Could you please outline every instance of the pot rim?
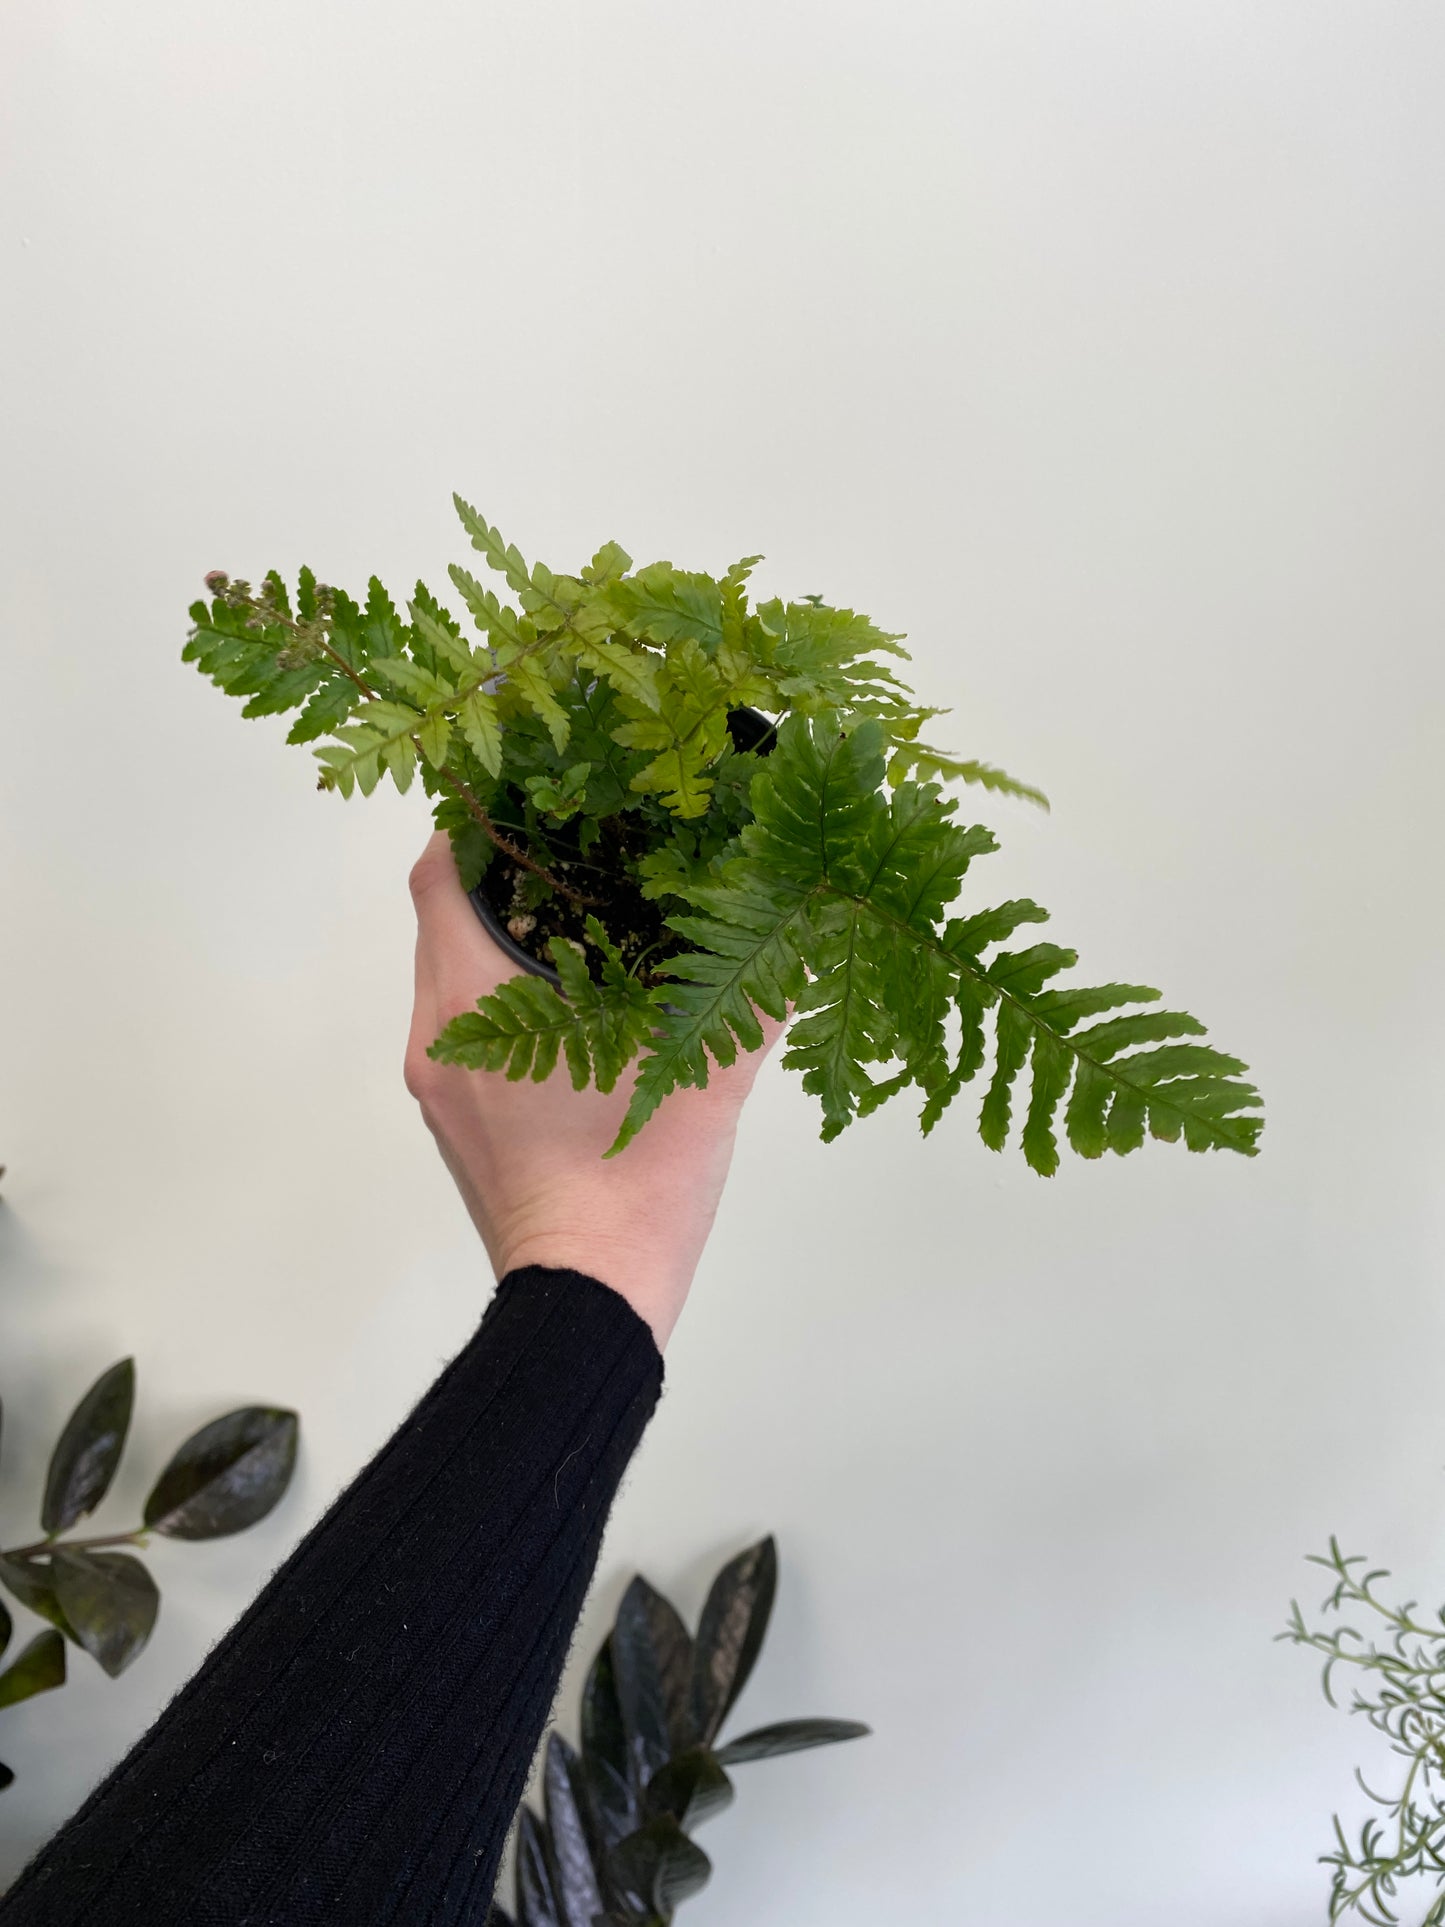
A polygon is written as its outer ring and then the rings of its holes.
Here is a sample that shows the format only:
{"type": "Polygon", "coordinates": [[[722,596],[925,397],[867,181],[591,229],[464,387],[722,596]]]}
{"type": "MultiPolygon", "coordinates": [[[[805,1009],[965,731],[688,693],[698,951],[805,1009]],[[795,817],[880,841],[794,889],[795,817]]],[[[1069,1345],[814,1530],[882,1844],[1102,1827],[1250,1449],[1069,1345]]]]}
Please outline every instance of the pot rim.
{"type": "Polygon", "coordinates": [[[541,977],[560,988],[561,977],[555,966],[533,955],[511,936],[479,883],[467,896],[482,924],[492,939],[509,958],[527,972],[541,977]]]}

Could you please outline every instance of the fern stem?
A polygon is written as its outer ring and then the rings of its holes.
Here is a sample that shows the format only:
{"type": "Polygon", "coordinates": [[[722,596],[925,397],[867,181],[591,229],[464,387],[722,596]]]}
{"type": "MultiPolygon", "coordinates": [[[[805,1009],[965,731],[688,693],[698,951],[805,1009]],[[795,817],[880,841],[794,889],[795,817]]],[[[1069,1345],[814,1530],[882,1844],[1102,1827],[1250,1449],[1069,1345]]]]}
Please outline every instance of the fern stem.
{"type": "Polygon", "coordinates": [[[550,871],[535,861],[519,846],[503,835],[470,787],[447,763],[437,769],[437,776],[451,788],[498,849],[523,868],[547,882],[550,887],[579,907],[595,907],[601,901],[564,883],[550,871]]]}

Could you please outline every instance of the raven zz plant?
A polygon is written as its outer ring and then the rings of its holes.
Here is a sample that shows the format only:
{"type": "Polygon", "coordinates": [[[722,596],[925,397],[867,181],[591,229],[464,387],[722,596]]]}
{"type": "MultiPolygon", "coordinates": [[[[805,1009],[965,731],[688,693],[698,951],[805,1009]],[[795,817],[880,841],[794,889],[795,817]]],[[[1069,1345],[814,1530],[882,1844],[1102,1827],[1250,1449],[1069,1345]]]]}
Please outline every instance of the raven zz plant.
{"type": "MultiPolygon", "coordinates": [[[[77,1537],[68,1536],[106,1497],[120,1464],[132,1418],[136,1384],[135,1362],[127,1357],[102,1374],[71,1413],[51,1455],[40,1510],[41,1538],[0,1552],[0,1585],[17,1604],[47,1623],[0,1674],[0,1710],[66,1683],[68,1644],[83,1650],[113,1679],[136,1661],[151,1636],[160,1608],[160,1593],[146,1565],[134,1555],[154,1536],[199,1542],[239,1533],[269,1514],[289,1486],[296,1459],[300,1424],[295,1412],[275,1407],[245,1406],[214,1420],[184,1441],[161,1471],[144,1503],[142,1524],[129,1530],[77,1537]]],[[[11,1614],[0,1599],[0,1656],[10,1646],[14,1630],[11,1614]]],[[[14,1782],[14,1771],[0,1763],[0,1791],[14,1782]]]]}
{"type": "MultiPolygon", "coordinates": [[[[728,1561],[713,1580],[694,1639],[670,1602],[639,1576],[630,1585],[584,1684],[578,1749],[552,1731],[544,1753],[542,1817],[524,1805],[518,1816],[515,1864],[515,1927],[666,1927],[679,1903],[699,1891],[711,1875],[711,1862],[691,1837],[694,1828],[729,1805],[735,1794],[729,1769],[755,1761],[863,1736],[870,1730],[859,1722],[821,1718],[787,1720],[720,1741],[720,1731],[747,1681],[763,1643],[776,1589],[777,1553],[771,1536],[728,1561]]],[[[486,1927],[514,1927],[513,1917],[494,1903],[486,1927]]]]}
{"type": "Polygon", "coordinates": [[[822,1103],[824,1138],[912,1086],[920,1093],[923,1130],[991,1062],[977,1125],[986,1145],[1003,1149],[1014,1121],[1013,1088],[1026,1071],[1021,1148],[1034,1170],[1050,1175],[1059,1165],[1058,1130],[1082,1157],[1135,1150],[1146,1136],[1253,1154],[1262,1124],[1243,1063],[1200,1041],[1205,1026],[1140,984],[1059,982],[1076,953],[1047,941],[1008,947],[1016,932],[1047,917],[1032,900],[959,904],[971,864],[997,847],[989,829],[959,821],[950,783],[1043,798],[998,770],[930,748],[921,735],[931,718],[888,664],[907,652],[866,617],[811,598],[749,602],[750,557],[715,577],[659,562],[639,569],[611,542],[574,576],[529,564],[460,499],[462,526],[514,602],[454,566],[450,577],[480,637],[475,637],[420,583],[403,617],[374,577],[363,606],[302,569],[293,597],[274,571],[257,588],[214,571],[184,654],[255,717],[298,710],[288,740],[317,743],[321,787],[348,795],[421,778],[462,873],[528,958],[528,968],[448,1025],[431,1049],[439,1060],[543,1079],[564,1059],[574,1084],[610,1089],[636,1059],[634,1093],[613,1151],[623,1148],[672,1088],[706,1083],[710,1067],[760,1043],[759,1015],[795,1014],[784,1059],[822,1103]]]}

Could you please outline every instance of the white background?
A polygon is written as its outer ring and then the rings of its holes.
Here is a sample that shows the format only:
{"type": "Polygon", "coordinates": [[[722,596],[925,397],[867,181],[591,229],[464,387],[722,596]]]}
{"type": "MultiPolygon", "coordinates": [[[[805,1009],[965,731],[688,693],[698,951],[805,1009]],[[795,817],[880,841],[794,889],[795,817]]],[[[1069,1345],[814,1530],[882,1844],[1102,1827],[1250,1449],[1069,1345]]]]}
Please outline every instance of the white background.
{"type": "Polygon", "coordinates": [[[425,833],[422,800],[320,798],[307,759],[179,664],[186,607],[207,567],[444,584],[454,486],[553,567],[573,567],[602,540],[709,569],[762,549],[764,589],[825,594],[910,634],[919,689],[956,710],[943,737],[1046,786],[1055,814],[974,798],[1006,843],[980,889],[1039,896],[1091,975],[1158,982],[1251,1063],[1271,1102],[1265,1155],[1252,1162],[1162,1148],[1043,1180],[980,1147],[965,1104],[924,1145],[902,1105],[821,1147],[811,1102],[774,1069],[753,1104],[721,1222],[669,1360],[669,1390],[615,1514],[580,1654],[639,1565],[691,1614],[720,1557],[772,1527],[784,1558],[776,1626],[743,1713],[858,1715],[877,1729],[861,1746],[748,1769],[737,1807],[709,1830],[716,1880],[685,1914],[698,1927],[945,1921],[1004,1927],[1302,1927],[1322,1920],[1330,1808],[1360,1815],[1350,1765],[1380,1761],[1363,1726],[1323,1707],[1309,1657],[1270,1642],[1330,1531],[1397,1568],[1404,1591],[1445,1598],[1440,940],[1445,13],[1401,0],[965,0],[566,0],[20,2],[3,24],[2,813],[0,1379],[7,1410],[0,1544],[30,1535],[46,1454],[65,1410],[104,1365],[133,1350],[143,1386],[134,1452],[100,1524],[128,1525],[158,1461],[193,1424],[254,1397],[304,1413],[305,1468],[282,1511],[242,1540],[158,1551],[167,1604],[152,1651],[114,1686],[80,1658],[67,1691],[3,1718],[0,1878],[7,1877],[125,1747],[472,1328],[490,1283],[399,1077],[412,941],[404,874],[425,833]]]}

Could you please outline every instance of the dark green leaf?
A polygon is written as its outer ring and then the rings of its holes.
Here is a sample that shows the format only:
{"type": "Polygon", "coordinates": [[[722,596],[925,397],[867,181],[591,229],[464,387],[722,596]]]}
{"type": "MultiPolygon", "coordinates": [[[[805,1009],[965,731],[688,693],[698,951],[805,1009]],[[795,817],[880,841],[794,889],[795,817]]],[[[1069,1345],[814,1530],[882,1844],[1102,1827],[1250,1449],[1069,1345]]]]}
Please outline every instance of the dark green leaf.
{"type": "Polygon", "coordinates": [[[583,1687],[580,1722],[583,1757],[605,1760],[617,1773],[625,1776],[628,1762],[627,1740],[617,1691],[611,1638],[598,1650],[583,1687]]]}
{"type": "Polygon", "coordinates": [[[77,1640],[111,1677],[117,1677],[142,1651],[154,1626],[159,1607],[159,1594],[145,1566],[131,1554],[107,1551],[87,1552],[57,1546],[50,1556],[57,1598],[77,1640]]]}
{"type": "Polygon", "coordinates": [[[516,1899],[519,1927],[564,1927],[554,1890],[545,1832],[541,1823],[530,1809],[524,1806],[520,1809],[516,1854],[516,1899]]]}
{"type": "Polygon", "coordinates": [[[581,1773],[587,1800],[587,1811],[593,1836],[600,1849],[609,1846],[634,1830],[640,1816],[640,1802],[638,1792],[625,1777],[599,1756],[583,1755],[581,1773]]]}
{"type": "Polygon", "coordinates": [[[821,1718],[806,1718],[782,1722],[754,1730],[730,1742],[717,1751],[717,1760],[725,1766],[762,1759],[865,1736],[872,1732],[869,1727],[858,1722],[821,1718]]]}
{"type": "Polygon", "coordinates": [[[40,1693],[63,1685],[66,1678],[66,1661],[64,1640],[58,1631],[50,1630],[37,1635],[0,1676],[0,1708],[11,1706],[40,1693]]]}
{"type": "Polygon", "coordinates": [[[727,1807],[734,1797],[734,1789],[717,1756],[706,1748],[696,1747],[678,1755],[659,1770],[649,1782],[646,1793],[647,1810],[653,1815],[670,1814],[686,1832],[690,1832],[708,1818],[727,1807]]]}
{"type": "Polygon", "coordinates": [[[676,1905],[701,1889],[710,1877],[711,1865],[706,1855],[691,1842],[671,1816],[660,1816],[650,1820],[614,1848],[609,1861],[610,1870],[624,1892],[637,1895],[657,1913],[668,1917],[676,1905]]]}
{"type": "Polygon", "coordinates": [[[550,1839],[557,1901],[565,1927],[593,1927],[594,1916],[602,1910],[603,1901],[585,1825],[583,1803],[579,1795],[581,1764],[579,1757],[555,1731],[548,1738],[544,1775],[545,1818],[550,1839]]]}
{"type": "Polygon", "coordinates": [[[276,1505],[290,1482],[297,1454],[299,1419],[291,1410],[247,1406],[208,1424],[186,1441],[168,1464],[146,1502],[144,1517],[147,1528],[182,1540],[204,1540],[236,1533],[258,1522],[276,1505]]]}
{"type": "Polygon", "coordinates": [[[121,1457],[133,1409],[135,1389],[135,1362],[127,1357],[104,1373],[84,1396],[64,1428],[50,1461],[41,1516],[42,1527],[48,1535],[66,1530],[97,1506],[109,1488],[121,1457]]]}
{"type": "Polygon", "coordinates": [[[0,1582],[23,1605],[47,1620],[60,1631],[73,1638],[74,1634],[56,1597],[54,1579],[48,1564],[35,1559],[18,1559],[12,1556],[0,1555],[0,1582]]]}
{"type": "Polygon", "coordinates": [[[710,1744],[748,1679],[763,1641],[777,1588],[776,1546],[770,1535],[729,1562],[715,1578],[702,1613],[696,1645],[692,1690],[695,1732],[702,1744],[710,1744]]]}
{"type": "Polygon", "coordinates": [[[635,1779],[641,1784],[679,1748],[690,1744],[692,1726],[688,1702],[693,1657],[692,1642],[674,1608],[640,1576],[632,1581],[619,1607],[611,1641],[617,1691],[635,1779]]]}

